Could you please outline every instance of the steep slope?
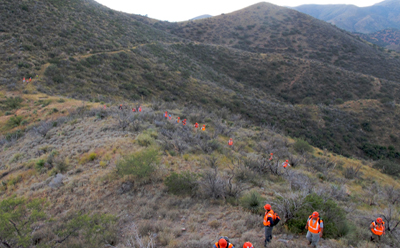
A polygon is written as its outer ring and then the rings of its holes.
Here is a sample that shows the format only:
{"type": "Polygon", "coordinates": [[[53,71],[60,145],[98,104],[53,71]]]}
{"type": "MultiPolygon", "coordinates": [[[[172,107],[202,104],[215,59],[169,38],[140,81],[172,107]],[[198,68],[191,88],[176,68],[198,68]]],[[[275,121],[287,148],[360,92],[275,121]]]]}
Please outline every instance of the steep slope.
{"type": "MultiPolygon", "coordinates": [[[[293,140],[264,127],[254,126],[247,120],[222,108],[210,111],[188,104],[184,107],[178,104],[155,101],[151,103],[142,102],[142,113],[133,113],[129,108],[138,104],[134,102],[126,102],[122,111],[114,104],[103,107],[93,103],[42,95],[29,95],[12,92],[0,92],[0,100],[12,95],[22,100],[15,111],[24,116],[36,115],[42,120],[14,127],[12,131],[21,130],[18,137],[0,136],[0,213],[2,217],[0,232],[2,245],[6,247],[87,247],[91,248],[107,246],[122,247],[142,247],[150,243],[148,247],[189,248],[208,248],[220,235],[229,236],[231,242],[240,247],[247,240],[257,247],[263,246],[262,216],[264,203],[270,203],[283,219],[274,229],[272,247],[283,247],[308,248],[303,227],[310,212],[319,211],[326,224],[320,246],[337,248],[345,246],[367,247],[369,236],[367,228],[372,219],[382,216],[389,227],[380,247],[396,247],[400,238],[398,213],[400,189],[398,180],[375,169],[375,164],[348,158],[310,147],[307,143],[293,140]],[[194,122],[207,125],[206,131],[194,130],[192,126],[194,122]],[[186,126],[174,122],[178,116],[189,120],[186,126]],[[287,158],[292,166],[284,170],[281,164],[287,158]],[[49,103],[45,106],[36,103],[42,97],[49,103]],[[58,107],[60,112],[48,115],[48,110],[58,107]],[[171,120],[162,117],[165,110],[173,116],[171,120]],[[226,144],[230,136],[234,141],[233,148],[226,144]],[[270,152],[275,155],[269,160],[270,152]]],[[[399,174],[395,167],[392,172],[399,174]]]]}
{"type": "Polygon", "coordinates": [[[293,8],[299,11],[305,13],[321,20],[323,20],[333,24],[340,28],[344,29],[351,32],[367,33],[371,33],[390,28],[400,28],[400,3],[396,0],[387,0],[368,7],[359,7],[352,5],[317,5],[313,4],[309,5],[303,5],[293,8]]]}
{"type": "MultiPolygon", "coordinates": [[[[400,100],[400,88],[398,83],[352,71],[315,59],[294,57],[284,46],[273,53],[250,52],[235,48],[241,44],[226,45],[202,44],[178,37],[156,29],[148,24],[155,25],[159,22],[144,17],[122,14],[98,5],[91,1],[75,1],[61,2],[49,0],[40,2],[28,1],[22,6],[13,5],[10,1],[2,2],[4,15],[15,22],[7,22],[7,29],[12,30],[14,24],[22,23],[19,17],[23,11],[35,10],[37,14],[28,16],[32,23],[37,22],[49,28],[50,32],[26,36],[30,32],[29,23],[15,27],[15,33],[2,33],[4,51],[1,62],[3,71],[1,82],[4,89],[28,93],[42,92],[52,95],[60,94],[72,98],[106,102],[134,100],[157,99],[190,103],[212,109],[225,107],[260,124],[274,125],[293,137],[300,137],[317,146],[348,156],[366,156],[362,148],[367,143],[386,147],[392,145],[398,150],[400,146],[389,137],[394,134],[382,130],[383,139],[377,139],[374,133],[366,133],[361,128],[364,122],[369,122],[376,131],[381,129],[391,130],[399,123],[395,121],[381,122],[374,120],[365,120],[360,115],[357,119],[350,111],[338,109],[336,105],[348,101],[367,99],[384,102],[397,109],[395,102],[400,100]],[[90,31],[60,37],[61,32],[54,33],[53,27],[73,30],[83,19],[87,27],[96,31],[92,35],[103,35],[101,39],[93,39],[96,49],[87,51],[86,46],[90,47],[84,35],[90,31]],[[127,30],[125,34],[118,31],[100,28],[116,24],[127,30]],[[32,82],[23,83],[21,78],[33,76],[32,82]],[[41,45],[34,45],[37,39],[47,41],[41,45]],[[112,43],[113,47],[101,46],[105,41],[112,43]],[[73,10],[79,8],[86,12],[82,13],[73,10]],[[22,43],[18,43],[16,37],[21,37],[22,43]],[[134,19],[148,21],[143,23],[134,19]],[[102,20],[103,25],[97,25],[102,20]]],[[[350,53],[340,50],[346,60],[350,63],[350,53]]],[[[244,50],[254,50],[251,44],[247,46],[242,45],[244,50]]],[[[396,54],[377,53],[383,58],[396,54]]],[[[338,39],[331,37],[330,42],[341,44],[338,39]]],[[[266,6],[261,5],[252,7],[258,11],[266,6]]],[[[245,9],[243,16],[247,18],[249,9],[245,9]]],[[[398,118],[396,111],[390,120],[398,118]]],[[[373,67],[377,70],[381,67],[377,64],[373,67]]],[[[382,111],[379,103],[376,111],[382,111]]],[[[236,15],[225,15],[232,19],[236,15]]],[[[392,71],[400,69],[387,67],[392,71]]],[[[302,34],[299,41],[307,36],[302,34]]],[[[344,33],[353,42],[352,37],[344,33]]]]}
{"type": "Polygon", "coordinates": [[[203,20],[178,23],[169,23],[161,22],[153,23],[153,26],[169,32],[180,37],[198,42],[222,45],[257,53],[277,53],[295,57],[311,59],[334,65],[353,71],[391,80],[398,81],[400,77],[399,65],[400,59],[369,45],[360,39],[329,24],[293,10],[266,3],[260,3],[235,12],[203,20]]]}

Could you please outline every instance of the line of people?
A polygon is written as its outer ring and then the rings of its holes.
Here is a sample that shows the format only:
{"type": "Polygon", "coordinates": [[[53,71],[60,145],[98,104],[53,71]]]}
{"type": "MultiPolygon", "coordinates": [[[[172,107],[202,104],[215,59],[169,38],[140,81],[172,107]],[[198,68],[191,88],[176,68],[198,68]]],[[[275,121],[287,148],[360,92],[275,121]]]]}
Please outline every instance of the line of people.
{"type": "MultiPolygon", "coordinates": [[[[324,223],[317,211],[315,211],[308,217],[305,228],[307,231],[306,237],[312,247],[317,247],[318,244],[323,235],[324,223]]],[[[270,204],[265,204],[264,209],[266,210],[263,222],[265,229],[264,233],[265,233],[264,247],[267,247],[272,239],[272,233],[273,227],[279,223],[280,219],[278,214],[272,210],[270,204]]],[[[382,218],[378,218],[370,224],[371,236],[370,240],[374,242],[378,242],[381,240],[381,236],[385,234],[385,223],[382,218]]]]}

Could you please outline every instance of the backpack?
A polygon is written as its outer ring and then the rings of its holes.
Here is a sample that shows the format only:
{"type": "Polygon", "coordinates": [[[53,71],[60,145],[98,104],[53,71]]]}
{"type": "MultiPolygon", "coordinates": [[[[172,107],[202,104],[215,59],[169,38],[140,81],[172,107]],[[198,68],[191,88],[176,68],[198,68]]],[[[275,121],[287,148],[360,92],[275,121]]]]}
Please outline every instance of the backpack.
{"type": "Polygon", "coordinates": [[[274,211],[273,220],[273,225],[271,226],[275,226],[280,222],[280,218],[279,215],[275,212],[274,211]]]}

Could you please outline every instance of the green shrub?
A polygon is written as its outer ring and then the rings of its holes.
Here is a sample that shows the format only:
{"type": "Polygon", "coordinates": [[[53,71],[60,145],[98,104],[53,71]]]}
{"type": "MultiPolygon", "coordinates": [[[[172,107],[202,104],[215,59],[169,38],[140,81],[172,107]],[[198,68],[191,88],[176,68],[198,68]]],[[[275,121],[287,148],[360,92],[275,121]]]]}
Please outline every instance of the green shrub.
{"type": "Polygon", "coordinates": [[[379,170],[384,173],[393,176],[400,176],[400,164],[394,162],[389,160],[380,160],[373,165],[374,168],[379,170]]]}
{"type": "Polygon", "coordinates": [[[19,97],[14,97],[16,98],[10,97],[0,103],[2,105],[0,105],[2,109],[7,110],[17,109],[20,108],[21,104],[23,101],[23,99],[19,97]]]}
{"type": "Polygon", "coordinates": [[[338,104],[339,104],[339,105],[344,103],[344,100],[341,98],[337,98],[336,100],[335,98],[335,103],[338,104]]]}
{"type": "Polygon", "coordinates": [[[23,120],[23,117],[21,116],[13,116],[9,118],[6,124],[6,128],[8,129],[12,129],[12,128],[20,126],[23,120]]]}
{"type": "Polygon", "coordinates": [[[39,171],[40,171],[44,168],[45,162],[45,160],[43,159],[38,159],[40,160],[36,161],[35,165],[35,169],[39,171]]]}
{"type": "Polygon", "coordinates": [[[264,213],[263,206],[265,199],[262,197],[261,197],[259,193],[255,191],[251,191],[240,198],[240,204],[243,208],[248,210],[253,213],[260,214],[264,213]]]}
{"type": "Polygon", "coordinates": [[[174,172],[169,176],[165,179],[164,183],[167,187],[169,192],[176,195],[193,195],[195,192],[197,188],[197,175],[193,173],[187,172],[189,171],[185,171],[180,174],[174,172]]]}
{"type": "Polygon", "coordinates": [[[151,145],[152,145],[153,141],[152,137],[148,134],[143,133],[139,135],[138,135],[136,139],[136,141],[140,146],[147,147],[151,145]]]}
{"type": "Polygon", "coordinates": [[[116,165],[117,169],[117,173],[121,176],[127,175],[131,175],[137,178],[148,178],[155,170],[159,160],[158,152],[154,149],[149,149],[144,151],[134,153],[123,157],[122,159],[118,160],[116,165]]]}
{"type": "Polygon", "coordinates": [[[285,224],[289,230],[295,233],[304,233],[306,224],[308,217],[315,211],[319,211],[320,217],[324,222],[324,236],[327,238],[336,238],[341,237],[345,235],[349,232],[349,226],[346,217],[345,211],[336,204],[334,200],[330,199],[325,199],[321,196],[314,193],[307,195],[304,201],[298,209],[294,213],[293,218],[288,219],[285,224]]]}
{"type": "Polygon", "coordinates": [[[296,152],[303,153],[308,152],[312,153],[313,151],[313,147],[306,141],[301,139],[297,139],[295,143],[293,144],[293,148],[296,152]]]}

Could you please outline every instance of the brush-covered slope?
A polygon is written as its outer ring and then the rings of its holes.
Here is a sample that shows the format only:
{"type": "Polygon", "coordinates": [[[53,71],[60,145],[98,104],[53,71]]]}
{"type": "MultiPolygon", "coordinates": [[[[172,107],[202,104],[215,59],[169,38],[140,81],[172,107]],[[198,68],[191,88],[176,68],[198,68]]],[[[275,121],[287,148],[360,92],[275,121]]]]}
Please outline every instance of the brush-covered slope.
{"type": "Polygon", "coordinates": [[[293,8],[299,11],[305,13],[321,20],[323,20],[333,24],[340,28],[344,29],[351,32],[367,33],[371,33],[390,28],[400,28],[400,3],[396,0],[387,0],[368,7],[359,7],[352,5],[319,5],[313,4],[307,5],[303,5],[293,8]]]}
{"type": "Polygon", "coordinates": [[[281,7],[266,3],[260,3],[232,13],[226,14],[203,20],[175,23],[158,22],[153,24],[154,27],[160,28],[180,37],[203,43],[222,45],[257,53],[277,53],[295,57],[312,59],[354,71],[396,81],[400,79],[400,62],[399,58],[373,47],[351,34],[337,28],[332,25],[291,9],[281,7]]]}
{"type": "Polygon", "coordinates": [[[385,48],[399,52],[400,52],[400,30],[398,29],[387,29],[379,31],[378,31],[374,33],[367,34],[357,33],[358,36],[367,41],[385,48]]]}
{"type": "Polygon", "coordinates": [[[188,104],[184,107],[178,104],[159,101],[147,102],[126,102],[121,110],[114,104],[101,105],[39,94],[21,94],[17,92],[1,92],[0,99],[3,104],[17,98],[13,111],[29,123],[16,123],[13,115],[2,116],[1,123],[8,123],[6,131],[15,134],[0,136],[0,238],[3,247],[133,247],[210,248],[219,236],[228,236],[236,247],[242,246],[245,241],[251,241],[256,248],[263,245],[262,217],[264,203],[270,203],[283,219],[274,229],[271,247],[308,248],[304,228],[307,218],[314,210],[319,211],[325,223],[322,247],[367,247],[369,236],[368,226],[376,217],[383,217],[388,227],[380,247],[396,247],[400,239],[398,213],[400,192],[398,163],[379,164],[347,158],[312,147],[303,141],[296,141],[274,131],[272,127],[253,126],[247,119],[222,108],[210,111],[188,104]],[[206,126],[206,131],[194,130],[193,126],[195,122],[206,126]],[[177,117],[188,119],[187,126],[174,122],[177,117]],[[142,105],[142,113],[133,113],[130,108],[142,105]],[[281,164],[288,159],[291,166],[284,170],[281,164]],[[172,115],[171,121],[163,117],[165,111],[172,115]],[[233,138],[233,148],[227,145],[228,138],[233,138]],[[270,161],[270,153],[274,154],[270,161]]]}
{"type": "MultiPolygon", "coordinates": [[[[146,18],[119,13],[87,1],[27,1],[20,5],[13,5],[11,1],[2,2],[4,16],[11,19],[6,25],[10,31],[16,22],[24,25],[15,26],[15,32],[8,31],[1,33],[5,49],[1,60],[3,71],[1,82],[3,88],[28,93],[42,92],[52,95],[59,94],[75,98],[96,101],[157,99],[190,103],[212,109],[225,107],[258,123],[274,125],[294,137],[301,137],[316,146],[334,151],[339,154],[365,156],[365,145],[393,146],[399,150],[400,146],[389,137],[396,134],[387,131],[397,128],[397,106],[394,101],[399,100],[399,84],[387,80],[354,72],[309,58],[298,58],[277,52],[268,54],[244,51],[225,45],[203,44],[192,42],[166,33],[133,19],[155,21],[146,18]],[[349,109],[341,110],[335,105],[357,100],[374,99],[378,107],[375,111],[382,114],[382,118],[389,114],[385,109],[394,109],[389,121],[381,123],[380,120],[365,118],[360,114],[356,119],[349,109]],[[30,23],[36,22],[50,29],[40,36],[30,29],[30,23]],[[96,49],[87,51],[88,42],[83,34],[91,33],[95,36],[102,35],[102,39],[93,39],[96,49]],[[65,30],[73,30],[80,25],[89,30],[71,33],[64,38],[54,27],[65,30]],[[362,130],[365,125],[376,131],[384,129],[382,139],[378,139],[376,133],[362,130]],[[23,13],[31,10],[38,13],[28,16],[30,22],[25,23],[21,17],[23,13]],[[111,48],[103,47],[99,44],[106,41],[117,44],[111,48]],[[113,26],[117,24],[126,31],[116,34],[113,26]],[[33,76],[32,82],[23,83],[21,78],[33,76]],[[35,40],[42,40],[47,42],[35,46],[35,40]],[[79,20],[87,24],[82,26],[79,20]],[[19,36],[22,43],[16,41],[19,36]],[[97,25],[101,20],[104,25],[97,25]]],[[[5,115],[8,110],[4,108],[1,113],[5,115]]]]}

